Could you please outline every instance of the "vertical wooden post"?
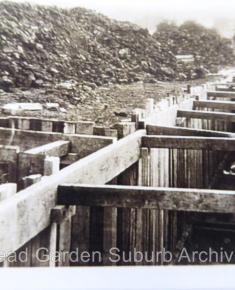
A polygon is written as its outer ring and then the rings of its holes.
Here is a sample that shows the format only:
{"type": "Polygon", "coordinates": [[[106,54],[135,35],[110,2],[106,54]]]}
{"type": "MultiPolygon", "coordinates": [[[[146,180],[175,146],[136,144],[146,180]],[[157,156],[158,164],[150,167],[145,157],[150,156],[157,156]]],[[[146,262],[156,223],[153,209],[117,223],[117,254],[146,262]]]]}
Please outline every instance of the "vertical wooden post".
{"type": "Polygon", "coordinates": [[[64,134],[75,134],[76,132],[76,123],[68,122],[64,122],[64,134]]]}
{"type": "Polygon", "coordinates": [[[18,121],[18,129],[25,130],[29,130],[30,128],[30,119],[23,119],[19,118],[18,121]]]}
{"type": "MultiPolygon", "coordinates": [[[[136,212],[139,210],[132,208],[134,209],[121,208],[123,209],[118,209],[118,222],[117,226],[118,230],[118,234],[117,247],[123,252],[127,254],[131,251],[136,247],[136,241],[140,231],[142,232],[142,229],[138,228],[137,230],[137,227],[136,222],[138,213],[136,212]]],[[[137,185],[138,183],[138,164],[134,164],[124,172],[118,177],[118,184],[121,185],[137,185]]],[[[123,264],[122,261],[121,264],[123,264]]]]}
{"type": "Polygon", "coordinates": [[[49,176],[54,174],[58,172],[59,172],[60,168],[60,158],[58,157],[49,157],[47,156],[44,161],[44,176],[49,176]]]}
{"type": "Polygon", "coordinates": [[[109,260],[110,254],[110,250],[115,247],[117,247],[117,208],[104,208],[104,214],[103,218],[104,222],[103,229],[103,264],[106,265],[115,265],[109,260]]]}
{"type": "Polygon", "coordinates": [[[53,122],[48,120],[42,120],[41,129],[43,132],[52,132],[53,130],[53,122]]]}
{"type": "Polygon", "coordinates": [[[57,241],[57,230],[58,228],[57,223],[53,222],[52,223],[50,227],[50,229],[49,236],[50,234],[49,243],[49,250],[50,256],[49,267],[55,267],[56,265],[56,259],[57,241]]]}

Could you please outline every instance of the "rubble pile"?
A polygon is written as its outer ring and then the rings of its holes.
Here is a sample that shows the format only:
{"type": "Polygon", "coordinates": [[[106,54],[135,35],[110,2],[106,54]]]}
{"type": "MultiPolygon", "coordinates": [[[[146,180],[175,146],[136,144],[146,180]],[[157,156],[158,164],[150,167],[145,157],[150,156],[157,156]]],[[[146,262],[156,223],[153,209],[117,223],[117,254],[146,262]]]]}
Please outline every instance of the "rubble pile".
{"type": "MultiPolygon", "coordinates": [[[[136,104],[135,95],[145,94],[145,84],[161,85],[160,81],[189,80],[203,76],[204,71],[213,70],[221,66],[234,63],[233,55],[229,40],[223,39],[215,32],[196,25],[185,24],[179,27],[170,25],[162,24],[153,36],[147,30],[130,23],[112,20],[102,15],[83,8],[65,9],[7,2],[0,2],[0,106],[9,102],[21,102],[58,103],[61,108],[65,108],[70,113],[63,117],[71,118],[73,108],[75,116],[91,118],[91,114],[85,112],[97,110],[97,116],[93,118],[100,123],[113,117],[114,113],[119,114],[120,108],[131,106],[131,97],[136,104]],[[176,54],[194,54],[195,62],[188,66],[179,66],[176,54]],[[128,91],[127,100],[122,94],[119,98],[116,94],[112,94],[112,89],[118,91],[116,87],[128,85],[134,94],[128,91]],[[132,84],[136,87],[139,83],[144,87],[143,91],[133,89],[132,84]]],[[[125,94],[125,90],[120,92],[125,94]]]]}
{"type": "Polygon", "coordinates": [[[217,30],[206,28],[192,21],[188,21],[179,26],[173,23],[166,22],[160,23],[154,35],[155,39],[161,43],[161,48],[175,55],[193,55],[195,60],[193,65],[177,66],[176,75],[180,80],[189,79],[200,78],[207,72],[217,72],[219,67],[234,65],[235,58],[231,40],[224,38],[215,31],[217,30]]]}
{"type": "Polygon", "coordinates": [[[175,61],[174,56],[169,52],[162,49],[160,44],[145,30],[129,23],[115,21],[85,9],[79,8],[68,10],[51,7],[32,6],[28,4],[20,4],[5,2],[0,2],[0,87],[7,91],[13,87],[34,88],[46,87],[52,84],[56,85],[56,89],[72,90],[80,86],[86,86],[92,89],[103,84],[114,83],[132,83],[147,77],[157,78],[161,80],[169,80],[174,76],[174,72],[171,68],[175,61]]]}

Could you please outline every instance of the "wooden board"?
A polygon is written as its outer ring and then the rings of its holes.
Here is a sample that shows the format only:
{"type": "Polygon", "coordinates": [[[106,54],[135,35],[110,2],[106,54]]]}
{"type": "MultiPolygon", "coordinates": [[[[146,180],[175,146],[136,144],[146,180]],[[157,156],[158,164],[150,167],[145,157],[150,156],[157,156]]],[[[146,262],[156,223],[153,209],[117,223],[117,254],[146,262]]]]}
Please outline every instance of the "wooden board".
{"type": "Polygon", "coordinates": [[[196,136],[215,137],[231,137],[235,136],[235,134],[227,132],[217,131],[198,129],[194,129],[182,127],[176,127],[172,126],[172,127],[163,126],[151,125],[146,125],[147,135],[165,135],[184,136],[196,136]]]}
{"type": "Polygon", "coordinates": [[[19,145],[22,152],[23,151],[28,150],[34,147],[61,140],[71,142],[71,153],[75,153],[79,154],[79,158],[82,158],[116,141],[116,138],[108,137],[94,136],[90,136],[71,134],[67,134],[47,132],[39,132],[19,130],[15,130],[12,136],[12,129],[0,128],[0,144],[7,145],[11,142],[10,146],[11,145],[15,146],[19,145]]]}
{"type": "Polygon", "coordinates": [[[170,188],[150,187],[124,186],[103,186],[81,185],[61,185],[58,189],[58,204],[65,205],[75,205],[107,207],[136,208],[159,209],[163,209],[181,211],[233,213],[235,212],[235,191],[215,190],[170,188]]]}
{"type": "Polygon", "coordinates": [[[203,119],[216,120],[220,120],[230,122],[235,122],[235,114],[233,113],[214,112],[201,111],[187,110],[178,110],[177,113],[177,117],[183,117],[191,119],[203,119]]]}
{"type": "Polygon", "coordinates": [[[202,108],[217,109],[223,111],[230,111],[235,110],[235,102],[229,101],[220,101],[208,100],[205,100],[201,101],[194,101],[193,103],[193,107],[196,108],[202,108]]]}
{"type": "Polygon", "coordinates": [[[59,157],[65,156],[68,154],[70,147],[70,142],[68,141],[57,141],[37,147],[30,149],[24,152],[24,153],[31,154],[36,154],[34,155],[40,154],[48,156],[59,157]]]}
{"type": "Polygon", "coordinates": [[[208,91],[207,93],[207,97],[212,97],[227,98],[235,98],[235,92],[219,91],[208,91]]]}
{"type": "Polygon", "coordinates": [[[200,150],[200,149],[220,151],[222,150],[227,151],[235,151],[235,138],[230,138],[208,137],[202,137],[180,136],[169,136],[158,135],[154,136],[143,136],[142,141],[142,147],[153,148],[161,148],[184,149],[191,149],[200,150]]]}

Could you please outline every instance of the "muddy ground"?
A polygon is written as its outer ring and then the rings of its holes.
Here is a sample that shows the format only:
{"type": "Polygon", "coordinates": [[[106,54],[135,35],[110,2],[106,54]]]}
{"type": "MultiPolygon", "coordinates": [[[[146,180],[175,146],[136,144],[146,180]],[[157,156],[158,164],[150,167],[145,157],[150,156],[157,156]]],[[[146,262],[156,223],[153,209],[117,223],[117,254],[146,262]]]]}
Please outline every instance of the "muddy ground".
{"type": "Polygon", "coordinates": [[[0,92],[0,106],[7,103],[18,102],[38,102],[42,104],[51,103],[59,103],[60,107],[66,110],[65,112],[49,111],[44,109],[42,113],[28,112],[21,115],[28,116],[62,119],[65,120],[75,120],[93,121],[98,125],[110,126],[124,119],[129,118],[133,109],[140,108],[145,108],[146,98],[152,98],[157,101],[170,95],[176,95],[183,94],[183,90],[187,89],[187,85],[196,85],[204,83],[209,80],[208,79],[186,82],[159,82],[154,84],[138,82],[140,83],[125,85],[109,85],[96,88],[92,90],[89,89],[83,97],[76,100],[76,92],[63,91],[48,89],[37,89],[25,91],[17,90],[11,93],[0,92]],[[73,95],[71,103],[70,94],[73,95]]]}

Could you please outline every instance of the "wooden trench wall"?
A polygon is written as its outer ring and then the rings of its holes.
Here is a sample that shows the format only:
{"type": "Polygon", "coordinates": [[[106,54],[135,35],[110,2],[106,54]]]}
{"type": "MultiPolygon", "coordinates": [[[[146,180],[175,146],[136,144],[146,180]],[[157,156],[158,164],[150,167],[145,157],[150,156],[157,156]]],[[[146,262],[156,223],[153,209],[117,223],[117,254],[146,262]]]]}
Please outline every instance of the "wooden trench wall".
{"type": "MultiPolygon", "coordinates": [[[[74,191],[65,184],[88,184],[85,189],[93,184],[92,194],[96,192],[96,187],[104,185],[110,186],[110,194],[115,187],[127,186],[126,197],[128,201],[128,193],[141,187],[148,188],[184,188],[190,196],[192,189],[216,189],[216,183],[223,167],[233,155],[234,142],[232,131],[233,116],[230,104],[223,105],[231,112],[221,118],[225,123],[219,127],[214,125],[215,116],[202,115],[194,119],[194,111],[202,111],[217,112],[224,109],[220,103],[210,105],[210,111],[203,102],[211,101],[216,102],[214,93],[210,101],[210,94],[205,94],[206,87],[198,87],[191,94],[180,98],[173,97],[156,104],[152,100],[148,100],[145,112],[138,110],[132,117],[132,122],[125,122],[109,130],[103,128],[98,130],[104,137],[94,136],[94,127],[88,136],[84,131],[78,135],[75,127],[66,133],[56,132],[46,133],[33,131],[29,121],[16,126],[14,138],[10,146],[21,144],[21,148],[7,148],[14,151],[17,156],[32,148],[59,141],[68,142],[69,166],[62,169],[58,168],[48,176],[28,182],[34,184],[16,193],[16,186],[12,184],[10,197],[3,200],[0,204],[0,228],[1,232],[0,249],[16,256],[25,251],[29,258],[23,262],[18,260],[10,262],[6,257],[1,257],[2,266],[66,266],[89,265],[150,265],[163,264],[162,260],[151,259],[151,254],[166,248],[176,254],[182,243],[182,238],[187,231],[191,215],[199,210],[213,212],[213,205],[203,205],[202,209],[191,208],[188,213],[191,200],[180,208],[180,197],[174,198],[172,206],[148,206],[148,194],[141,196],[141,205],[132,204],[125,205],[125,203],[108,205],[105,200],[92,203],[92,195],[77,202],[68,198],[74,191]],[[117,247],[123,255],[134,250],[146,253],[149,260],[142,262],[124,261],[125,257],[117,262],[111,262],[109,258],[111,248],[117,247]],[[77,250],[81,253],[86,252],[90,254],[97,252],[103,254],[100,261],[98,254],[94,261],[80,261],[73,262],[67,257],[61,261],[55,257],[57,251],[61,254],[77,250]],[[50,260],[44,261],[43,254],[51,254],[50,260]],[[39,255],[42,259],[38,259],[38,249],[46,248],[39,255]],[[151,124],[142,130],[144,123],[151,124]],[[205,120],[207,126],[201,126],[205,120]],[[116,142],[115,136],[121,139],[116,142]]],[[[0,143],[6,148],[12,132],[8,126],[10,122],[0,129],[0,143]]],[[[0,187],[6,196],[9,191],[9,184],[4,184],[0,187]]],[[[214,191],[210,192],[216,199],[220,199],[220,192],[214,191]]],[[[231,94],[225,102],[232,102],[231,94]]],[[[200,196],[205,193],[197,192],[193,194],[200,196]]],[[[18,170],[10,168],[13,173],[18,170]]],[[[114,197],[118,196],[117,191],[114,197]]]]}

